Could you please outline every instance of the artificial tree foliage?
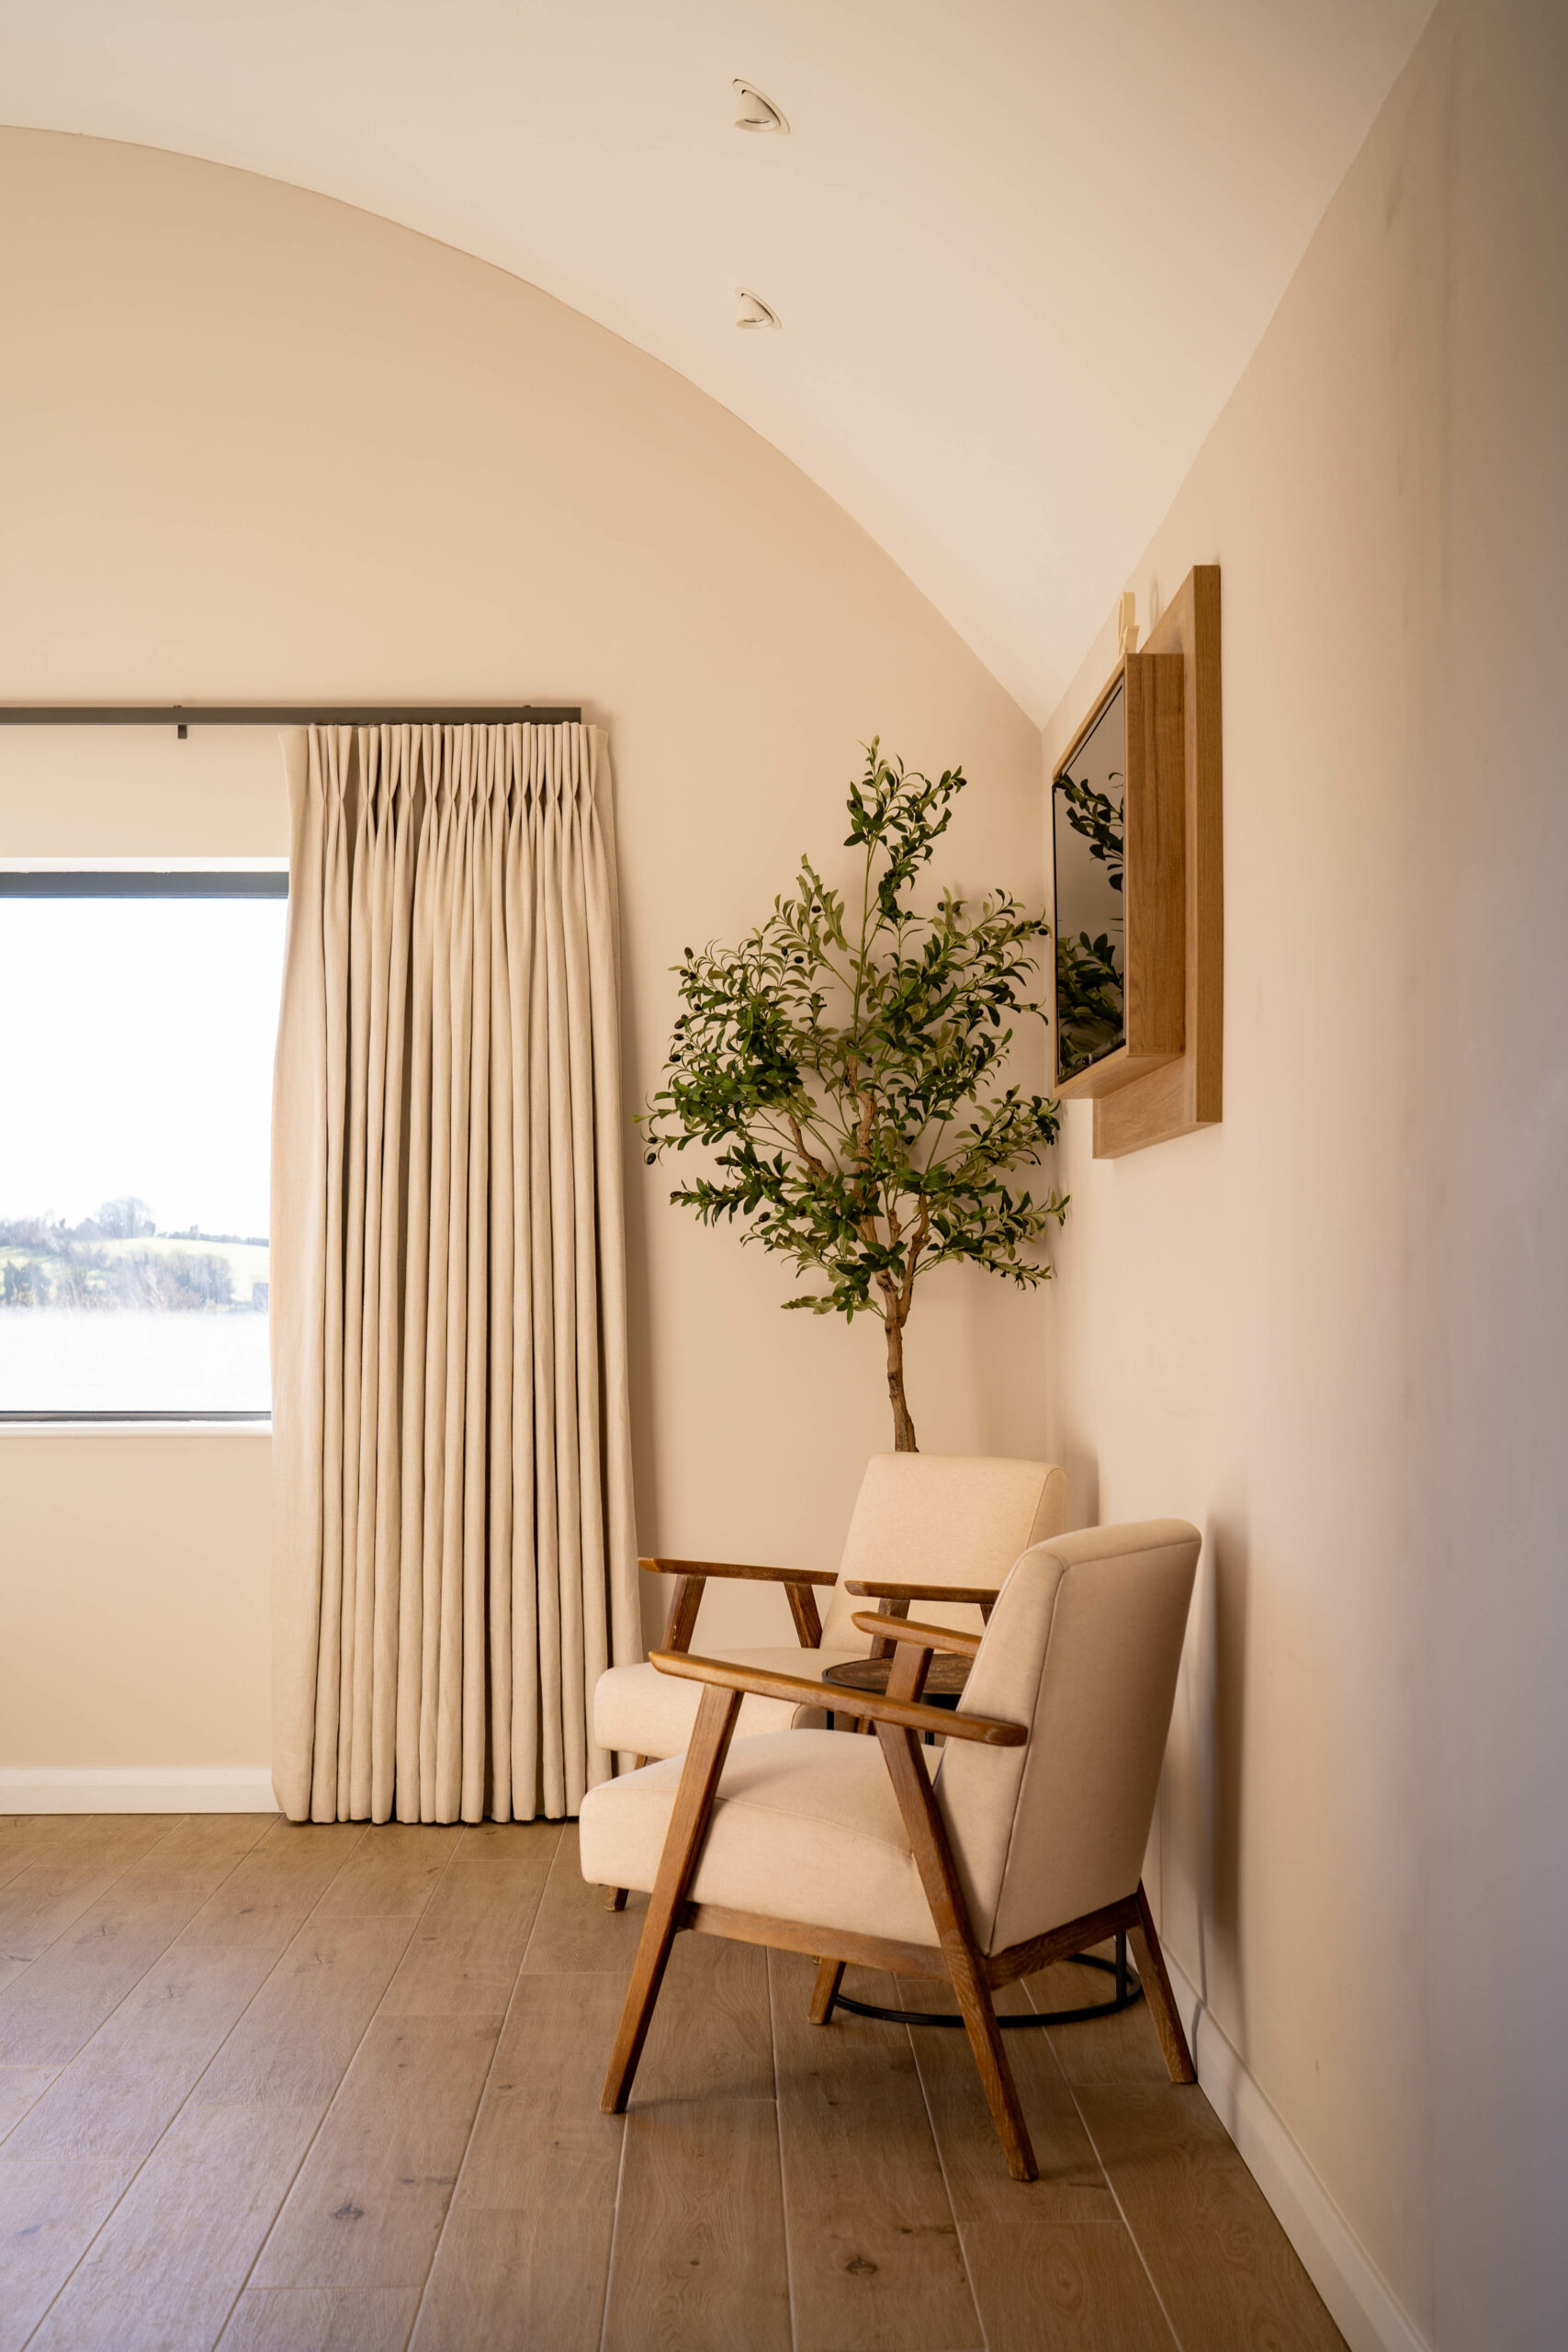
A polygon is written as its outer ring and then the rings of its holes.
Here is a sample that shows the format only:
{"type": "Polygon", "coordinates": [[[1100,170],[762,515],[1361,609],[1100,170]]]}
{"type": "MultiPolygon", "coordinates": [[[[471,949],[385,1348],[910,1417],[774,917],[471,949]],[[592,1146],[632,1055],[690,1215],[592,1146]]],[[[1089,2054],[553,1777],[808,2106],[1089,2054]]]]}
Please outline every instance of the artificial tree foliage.
{"type": "Polygon", "coordinates": [[[887,1381],[897,1449],[917,1450],[904,1382],[904,1335],[918,1276],[942,1262],[967,1261],[1030,1288],[1050,1276],[1036,1248],[1067,1204],[1009,1187],[1010,1173],[1037,1161],[1058,1130],[1058,1105],[998,1081],[1018,1019],[1043,1013],[1027,989],[1050,926],[1003,891],[969,903],[944,890],[934,912],[917,912],[909,899],[966,780],[956,767],[935,782],[884,757],[874,740],[863,776],[850,791],[847,844],[864,852],[858,908],[802,858],[794,896],[775,898],[772,915],[735,948],[687,949],[677,970],[681,1004],[664,1079],[644,1114],[649,1161],[698,1144],[715,1152],[715,1170],[671,1193],[706,1224],[746,1218],[743,1238],[791,1258],[815,1287],[784,1304],[816,1313],[877,1314],[885,1324],[887,1381]]]}

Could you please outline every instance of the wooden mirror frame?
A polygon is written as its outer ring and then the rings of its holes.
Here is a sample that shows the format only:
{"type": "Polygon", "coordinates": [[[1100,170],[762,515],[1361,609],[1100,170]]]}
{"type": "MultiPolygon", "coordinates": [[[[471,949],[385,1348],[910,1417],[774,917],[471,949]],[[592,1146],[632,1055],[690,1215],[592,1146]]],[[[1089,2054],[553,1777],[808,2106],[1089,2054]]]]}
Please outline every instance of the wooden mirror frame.
{"type": "Polygon", "coordinates": [[[1117,1158],[1221,1122],[1223,1112],[1224,934],[1220,569],[1216,564],[1194,567],[1149,633],[1147,653],[1179,658],[1183,668],[1182,726],[1183,738],[1184,989],[1183,1046],[1179,1057],[1134,1077],[1131,1082],[1094,1102],[1094,1152],[1096,1159],[1117,1158]]]}

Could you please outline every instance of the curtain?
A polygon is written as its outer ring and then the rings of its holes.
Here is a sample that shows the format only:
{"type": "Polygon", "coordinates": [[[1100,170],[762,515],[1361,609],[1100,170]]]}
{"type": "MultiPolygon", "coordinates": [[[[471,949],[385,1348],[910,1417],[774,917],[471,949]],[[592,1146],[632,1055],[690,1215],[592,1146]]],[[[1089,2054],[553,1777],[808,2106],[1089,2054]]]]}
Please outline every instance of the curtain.
{"type": "Polygon", "coordinates": [[[605,739],[584,726],[399,726],[291,729],[283,739],[291,807],[290,910],[275,1085],[271,1292],[275,1456],[274,1766],[276,1798],[290,1819],[450,1822],[570,1815],[613,1763],[590,1739],[593,1682],[604,1667],[640,1657],[627,1396],[613,812],[605,739]]]}

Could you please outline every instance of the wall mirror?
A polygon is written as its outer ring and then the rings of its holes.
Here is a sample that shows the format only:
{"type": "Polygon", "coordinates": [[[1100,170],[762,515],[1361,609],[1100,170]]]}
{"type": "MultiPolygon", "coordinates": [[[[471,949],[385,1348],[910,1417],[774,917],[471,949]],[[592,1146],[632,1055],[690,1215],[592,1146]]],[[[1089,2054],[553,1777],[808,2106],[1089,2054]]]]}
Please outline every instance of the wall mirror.
{"type": "Polygon", "coordinates": [[[1099,716],[1056,777],[1053,797],[1056,933],[1055,997],[1058,1082],[1078,1077],[1124,1043],[1125,910],[1123,898],[1126,764],[1126,702],[1124,680],[1119,676],[1099,716]]]}
{"type": "Polygon", "coordinates": [[[1185,986],[1184,932],[1182,662],[1179,655],[1126,654],[1052,778],[1052,825],[1055,915],[1055,1091],[1065,1097],[1106,1095],[1182,1054],[1185,986]]]}

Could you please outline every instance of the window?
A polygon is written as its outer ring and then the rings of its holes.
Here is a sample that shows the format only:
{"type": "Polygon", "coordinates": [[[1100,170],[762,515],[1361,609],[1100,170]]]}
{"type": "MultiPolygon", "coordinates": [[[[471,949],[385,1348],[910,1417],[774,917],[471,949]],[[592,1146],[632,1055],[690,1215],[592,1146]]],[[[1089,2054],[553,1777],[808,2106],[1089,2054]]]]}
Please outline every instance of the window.
{"type": "Polygon", "coordinates": [[[277,870],[215,871],[0,871],[0,997],[6,1032],[0,1085],[0,1418],[50,1419],[243,1419],[269,1413],[269,1155],[271,1082],[287,913],[287,875],[277,870]]]}

